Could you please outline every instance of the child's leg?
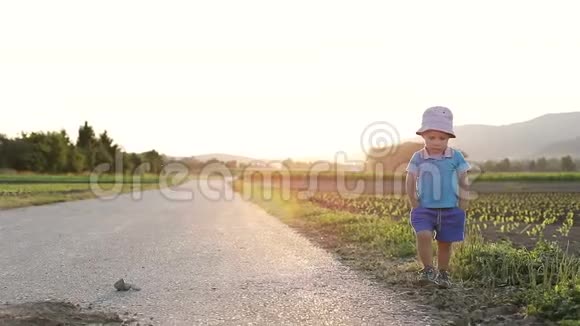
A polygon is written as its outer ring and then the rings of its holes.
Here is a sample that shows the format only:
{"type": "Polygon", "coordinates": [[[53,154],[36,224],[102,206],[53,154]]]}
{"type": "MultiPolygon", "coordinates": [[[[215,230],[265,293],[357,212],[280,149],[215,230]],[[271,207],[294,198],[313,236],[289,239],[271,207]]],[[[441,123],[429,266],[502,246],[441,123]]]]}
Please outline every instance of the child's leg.
{"type": "Polygon", "coordinates": [[[438,245],[438,270],[449,271],[449,264],[452,253],[452,242],[460,242],[464,240],[465,226],[466,221],[465,212],[461,208],[443,209],[438,232],[437,232],[436,238],[438,245]]]}
{"type": "Polygon", "coordinates": [[[424,267],[433,266],[433,253],[432,244],[435,226],[435,217],[436,215],[434,211],[428,208],[417,207],[411,211],[411,223],[415,231],[417,244],[417,250],[419,258],[424,267]]]}
{"type": "Polygon", "coordinates": [[[438,246],[437,258],[438,262],[438,269],[442,271],[449,271],[449,264],[452,252],[452,242],[447,242],[439,241],[437,242],[438,246]]]}
{"type": "Polygon", "coordinates": [[[429,231],[421,231],[416,233],[417,243],[417,249],[420,260],[424,267],[433,266],[433,251],[432,246],[433,236],[433,232],[429,231]]]}

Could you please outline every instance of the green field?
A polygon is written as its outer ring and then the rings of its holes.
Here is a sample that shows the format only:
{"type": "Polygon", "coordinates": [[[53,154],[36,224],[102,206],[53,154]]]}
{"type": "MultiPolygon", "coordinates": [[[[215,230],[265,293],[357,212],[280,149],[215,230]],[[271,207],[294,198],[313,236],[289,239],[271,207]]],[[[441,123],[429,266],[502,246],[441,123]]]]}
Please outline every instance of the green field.
{"type": "Polygon", "coordinates": [[[561,181],[565,182],[570,181],[580,181],[580,172],[509,172],[494,172],[492,173],[485,173],[476,178],[475,180],[480,181],[519,181],[524,182],[529,181],[548,182],[561,181]]]}
{"type": "MultiPolygon", "coordinates": [[[[0,209],[14,208],[35,205],[39,205],[83,199],[95,198],[96,196],[91,187],[90,181],[90,177],[85,175],[56,175],[15,174],[11,175],[0,175],[0,209]]],[[[159,176],[150,175],[146,175],[140,180],[127,176],[122,179],[121,193],[156,189],[160,189],[159,176]]],[[[106,192],[113,190],[117,183],[115,176],[109,175],[104,175],[98,179],[98,190],[106,192]]],[[[182,181],[187,181],[170,178],[167,180],[169,186],[173,186],[182,181]]]]}
{"type": "MultiPolygon", "coordinates": [[[[494,240],[499,239],[506,239],[519,246],[531,248],[539,239],[552,240],[557,239],[569,252],[580,254],[580,228],[574,224],[580,222],[580,193],[493,193],[491,194],[482,194],[475,200],[471,201],[468,213],[469,227],[494,240]]],[[[345,198],[336,193],[317,193],[308,200],[319,206],[338,211],[344,211],[377,218],[387,218],[399,221],[407,221],[411,207],[405,197],[397,196],[362,196],[355,198],[345,198]]]]}
{"type": "MultiPolygon", "coordinates": [[[[51,184],[64,183],[68,184],[81,183],[88,184],[90,181],[90,175],[57,175],[35,174],[0,174],[0,184],[13,183],[21,184],[26,183],[42,183],[51,184]]],[[[142,183],[158,183],[159,177],[151,174],[147,174],[142,176],[139,182],[142,183]]],[[[98,178],[98,183],[115,183],[118,177],[114,175],[103,175],[98,178]]],[[[133,176],[129,175],[125,175],[120,177],[123,183],[127,183],[132,182],[133,176]]],[[[135,180],[139,180],[137,177],[135,180]]]]}

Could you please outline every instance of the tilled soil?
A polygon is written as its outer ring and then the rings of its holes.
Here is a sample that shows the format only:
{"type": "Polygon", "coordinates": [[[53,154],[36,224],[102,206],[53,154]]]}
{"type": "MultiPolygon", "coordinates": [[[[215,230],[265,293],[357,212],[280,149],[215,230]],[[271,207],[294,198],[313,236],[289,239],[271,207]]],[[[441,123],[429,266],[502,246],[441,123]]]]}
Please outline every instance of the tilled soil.
{"type": "Polygon", "coordinates": [[[106,312],[93,311],[91,307],[83,308],[68,302],[59,302],[48,301],[44,302],[32,302],[17,304],[4,304],[0,306],[0,325],[11,326],[51,326],[74,325],[105,325],[109,326],[128,325],[131,321],[128,319],[122,319],[118,314],[106,312]]]}

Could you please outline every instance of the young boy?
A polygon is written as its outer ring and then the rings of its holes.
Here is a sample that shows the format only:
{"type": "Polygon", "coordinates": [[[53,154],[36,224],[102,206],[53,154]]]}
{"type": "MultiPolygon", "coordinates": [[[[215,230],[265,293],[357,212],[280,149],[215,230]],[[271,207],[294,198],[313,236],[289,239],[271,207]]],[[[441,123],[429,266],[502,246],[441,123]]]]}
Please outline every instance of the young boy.
{"type": "Polygon", "coordinates": [[[470,168],[461,152],[448,147],[448,140],[456,137],[453,128],[453,114],[448,108],[438,106],[427,109],[424,113],[422,119],[422,126],[416,133],[424,138],[424,148],[414,153],[407,167],[406,192],[412,205],[411,216],[411,223],[416,234],[418,255],[424,268],[420,273],[419,279],[422,284],[433,283],[446,288],[451,287],[451,281],[449,275],[449,263],[451,256],[453,242],[459,242],[464,240],[465,223],[468,204],[467,172],[470,168]],[[433,265],[433,258],[432,241],[433,237],[437,240],[438,248],[438,272],[433,265]]]}

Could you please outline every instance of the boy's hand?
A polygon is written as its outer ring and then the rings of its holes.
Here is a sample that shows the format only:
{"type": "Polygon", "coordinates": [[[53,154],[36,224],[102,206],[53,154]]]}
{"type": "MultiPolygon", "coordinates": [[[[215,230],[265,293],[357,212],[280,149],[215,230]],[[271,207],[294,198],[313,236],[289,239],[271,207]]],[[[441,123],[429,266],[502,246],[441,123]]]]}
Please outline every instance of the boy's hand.
{"type": "Polygon", "coordinates": [[[461,173],[459,176],[459,187],[460,185],[459,194],[459,207],[465,211],[469,208],[469,199],[470,199],[468,174],[466,173],[461,173]]]}
{"type": "Polygon", "coordinates": [[[406,177],[406,193],[407,195],[412,208],[416,208],[419,206],[419,202],[416,193],[416,191],[417,175],[412,173],[408,173],[406,177]]]}
{"type": "Polygon", "coordinates": [[[417,208],[419,205],[419,203],[417,199],[410,199],[411,207],[413,208],[417,208]]]}

